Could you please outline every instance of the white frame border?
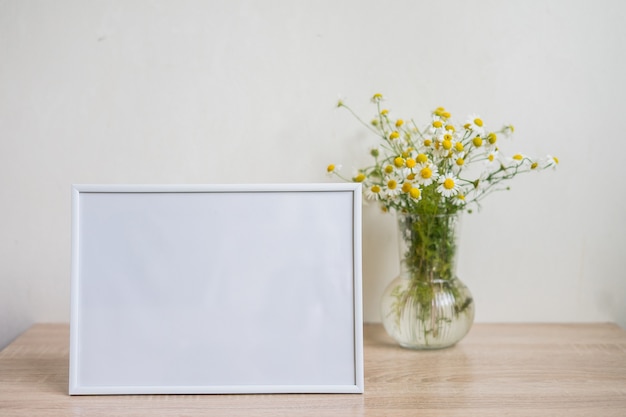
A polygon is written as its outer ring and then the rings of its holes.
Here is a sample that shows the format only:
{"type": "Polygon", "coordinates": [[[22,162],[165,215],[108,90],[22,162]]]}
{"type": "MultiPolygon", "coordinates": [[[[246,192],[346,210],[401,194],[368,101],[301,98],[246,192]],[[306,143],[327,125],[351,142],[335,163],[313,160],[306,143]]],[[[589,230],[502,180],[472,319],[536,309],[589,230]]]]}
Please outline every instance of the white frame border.
{"type": "Polygon", "coordinates": [[[361,185],[354,183],[320,183],[318,184],[223,184],[201,185],[184,184],[168,185],[146,184],[133,185],[129,184],[73,184],[72,189],[72,239],[70,339],[70,358],[69,395],[85,395],[100,394],[104,395],[125,394],[214,394],[291,393],[364,393],[362,294],[362,236],[361,232],[362,214],[361,185]],[[223,193],[228,192],[239,193],[278,192],[336,192],[338,191],[352,192],[353,242],[354,334],[354,357],[355,373],[354,384],[348,385],[231,385],[209,386],[114,386],[87,387],[79,385],[78,370],[78,349],[80,342],[80,335],[77,329],[80,318],[79,295],[80,278],[79,273],[80,246],[79,237],[80,193],[223,193]]]}

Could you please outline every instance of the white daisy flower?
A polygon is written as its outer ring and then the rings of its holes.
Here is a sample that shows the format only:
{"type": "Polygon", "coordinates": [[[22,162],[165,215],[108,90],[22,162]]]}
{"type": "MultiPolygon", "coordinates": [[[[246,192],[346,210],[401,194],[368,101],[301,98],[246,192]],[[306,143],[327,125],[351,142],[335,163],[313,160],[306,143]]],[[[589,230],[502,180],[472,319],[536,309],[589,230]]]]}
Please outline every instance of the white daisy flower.
{"type": "Polygon", "coordinates": [[[463,169],[466,165],[466,156],[464,152],[463,153],[453,154],[452,158],[453,166],[452,168],[455,173],[457,173],[463,169]]]}
{"type": "Polygon", "coordinates": [[[476,148],[480,148],[484,146],[484,142],[483,138],[479,135],[475,135],[471,140],[471,145],[476,148]]]}
{"type": "Polygon", "coordinates": [[[518,167],[524,166],[532,164],[532,162],[526,155],[520,154],[518,153],[506,158],[506,162],[507,166],[518,167]]]}
{"type": "Polygon", "coordinates": [[[364,182],[367,179],[366,175],[362,172],[360,171],[356,171],[352,177],[352,181],[355,182],[360,183],[364,182]]]}
{"type": "Polygon", "coordinates": [[[438,181],[440,185],[436,188],[438,192],[445,197],[452,197],[457,195],[459,191],[460,187],[458,183],[458,179],[451,174],[447,174],[441,176],[438,181]]]}
{"type": "Polygon", "coordinates": [[[405,162],[405,166],[406,168],[409,172],[410,173],[414,172],[415,168],[417,167],[418,163],[414,157],[408,157],[405,162]]]}
{"type": "Polygon", "coordinates": [[[446,132],[439,137],[440,143],[443,148],[448,151],[453,151],[456,144],[457,140],[453,132],[446,131],[446,132]]]}
{"type": "Polygon", "coordinates": [[[383,100],[383,95],[381,93],[377,93],[372,96],[371,101],[375,103],[379,102],[383,100]]]}
{"type": "Polygon", "coordinates": [[[382,197],[381,192],[382,194],[382,189],[380,185],[376,184],[371,184],[365,188],[365,195],[367,199],[374,200],[378,200],[382,197]]]}
{"type": "Polygon", "coordinates": [[[416,175],[415,179],[419,184],[423,186],[427,186],[433,183],[437,179],[438,175],[438,170],[437,166],[431,163],[427,162],[426,163],[418,164],[416,167],[416,175]]]}
{"type": "Polygon", "coordinates": [[[410,158],[414,158],[418,154],[417,153],[415,149],[412,144],[407,142],[403,148],[401,154],[402,157],[406,159],[410,158]]]}
{"type": "Polygon", "coordinates": [[[327,175],[330,176],[334,175],[335,174],[341,169],[342,165],[338,164],[338,165],[333,164],[329,164],[327,167],[327,175]]]}
{"type": "Polygon", "coordinates": [[[382,167],[382,170],[385,175],[390,175],[396,171],[396,168],[391,164],[387,164],[382,167]]]}
{"type": "Polygon", "coordinates": [[[459,153],[464,153],[465,151],[465,146],[462,141],[457,139],[454,144],[454,152],[459,153]]]}
{"type": "Polygon", "coordinates": [[[382,189],[382,193],[385,197],[393,199],[401,193],[402,189],[402,184],[397,177],[393,176],[388,176],[385,180],[384,185],[382,189]]]}
{"type": "Polygon", "coordinates": [[[479,115],[475,114],[471,114],[465,124],[466,129],[470,130],[481,135],[484,134],[483,120],[481,119],[479,115]]]}
{"type": "Polygon", "coordinates": [[[441,117],[434,115],[431,123],[429,126],[427,131],[432,134],[437,135],[443,132],[445,132],[446,121],[441,117]]]}
{"type": "Polygon", "coordinates": [[[395,181],[399,181],[405,178],[410,174],[410,169],[407,168],[406,163],[406,159],[401,156],[398,156],[393,159],[392,164],[386,166],[384,171],[387,176],[394,176],[395,181]]]}
{"type": "Polygon", "coordinates": [[[499,153],[497,150],[493,150],[487,154],[485,161],[485,166],[487,167],[488,171],[492,171],[498,168],[499,168],[500,164],[499,159],[499,153]]]}
{"type": "Polygon", "coordinates": [[[458,206],[463,206],[467,204],[467,202],[464,194],[459,192],[456,196],[453,197],[452,202],[454,204],[458,206]]]}
{"type": "Polygon", "coordinates": [[[413,201],[417,201],[421,200],[422,196],[421,190],[417,187],[412,187],[409,191],[409,193],[408,193],[410,197],[413,201]]]}
{"type": "Polygon", "coordinates": [[[449,112],[443,107],[438,107],[432,112],[434,116],[435,115],[440,117],[444,119],[449,119],[451,116],[450,112],[449,112]]]}
{"type": "Polygon", "coordinates": [[[559,163],[559,159],[556,157],[549,155],[547,155],[545,160],[544,165],[546,168],[551,167],[556,168],[556,167],[559,163]]]}
{"type": "Polygon", "coordinates": [[[490,132],[484,139],[485,148],[490,151],[498,149],[497,148],[497,142],[498,138],[496,133],[494,132],[490,132]]]}
{"type": "Polygon", "coordinates": [[[413,182],[407,179],[402,183],[401,190],[404,193],[409,193],[409,192],[413,186],[413,182]]]}
{"type": "Polygon", "coordinates": [[[509,137],[514,133],[515,129],[513,125],[512,124],[508,124],[503,127],[502,131],[505,136],[505,137],[509,137]]]}
{"type": "Polygon", "coordinates": [[[451,151],[451,143],[448,141],[444,141],[440,139],[436,139],[434,144],[434,148],[432,151],[433,156],[439,159],[442,159],[447,157],[451,151]]]}
{"type": "Polygon", "coordinates": [[[433,138],[424,136],[419,139],[417,143],[418,149],[423,152],[429,152],[433,148],[434,142],[433,138]]]}
{"type": "Polygon", "coordinates": [[[415,174],[413,173],[411,169],[404,167],[405,168],[397,169],[394,173],[394,174],[397,178],[395,179],[401,184],[405,181],[409,179],[414,177],[415,174]]]}

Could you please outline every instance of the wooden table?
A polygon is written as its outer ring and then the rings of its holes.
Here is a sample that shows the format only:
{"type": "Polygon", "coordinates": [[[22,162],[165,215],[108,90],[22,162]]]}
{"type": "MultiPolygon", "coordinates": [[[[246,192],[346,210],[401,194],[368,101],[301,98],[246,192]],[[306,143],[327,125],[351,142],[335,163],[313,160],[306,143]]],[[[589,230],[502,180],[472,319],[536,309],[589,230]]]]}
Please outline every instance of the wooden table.
{"type": "Polygon", "coordinates": [[[176,395],[68,396],[69,327],[64,324],[36,324],[0,353],[0,416],[272,416],[479,416],[483,417],[496,416],[626,416],[626,331],[613,324],[476,324],[468,336],[455,347],[438,351],[416,352],[398,347],[388,338],[380,325],[364,325],[365,394],[176,395]]]}

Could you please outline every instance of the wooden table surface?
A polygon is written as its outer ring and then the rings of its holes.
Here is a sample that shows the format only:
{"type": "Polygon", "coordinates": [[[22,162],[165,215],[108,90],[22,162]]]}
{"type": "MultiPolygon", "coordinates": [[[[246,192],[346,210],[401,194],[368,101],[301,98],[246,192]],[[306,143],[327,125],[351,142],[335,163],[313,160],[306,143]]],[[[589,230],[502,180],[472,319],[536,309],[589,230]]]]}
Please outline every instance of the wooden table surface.
{"type": "Polygon", "coordinates": [[[0,352],[0,416],[317,416],[506,416],[619,416],[626,417],[626,331],[613,324],[476,324],[466,338],[456,346],[445,350],[421,352],[406,350],[395,345],[379,325],[364,325],[365,394],[187,395],[68,396],[69,326],[64,324],[37,324],[0,352]]]}

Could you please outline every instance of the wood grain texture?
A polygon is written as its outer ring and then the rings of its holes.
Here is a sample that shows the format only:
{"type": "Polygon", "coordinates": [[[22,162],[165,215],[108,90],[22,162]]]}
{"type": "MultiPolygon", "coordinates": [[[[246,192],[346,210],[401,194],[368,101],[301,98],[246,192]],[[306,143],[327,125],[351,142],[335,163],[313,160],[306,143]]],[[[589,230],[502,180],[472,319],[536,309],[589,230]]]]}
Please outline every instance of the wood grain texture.
{"type": "Polygon", "coordinates": [[[66,324],[37,324],[0,352],[0,416],[312,416],[563,416],[626,417],[626,332],[614,324],[476,324],[466,338],[456,346],[445,350],[420,352],[406,350],[395,345],[379,325],[364,325],[365,394],[176,395],[68,396],[69,328],[66,324]]]}

